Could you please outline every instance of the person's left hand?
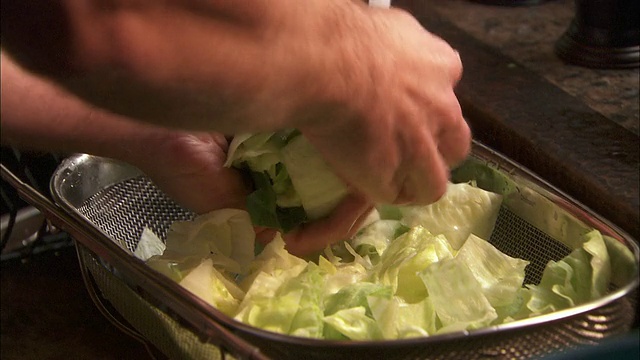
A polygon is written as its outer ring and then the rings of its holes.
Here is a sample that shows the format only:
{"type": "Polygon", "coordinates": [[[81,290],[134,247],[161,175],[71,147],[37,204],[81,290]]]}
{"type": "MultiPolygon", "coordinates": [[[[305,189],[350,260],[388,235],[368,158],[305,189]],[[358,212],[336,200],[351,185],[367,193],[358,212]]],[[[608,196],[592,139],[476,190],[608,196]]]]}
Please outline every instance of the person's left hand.
{"type": "Polygon", "coordinates": [[[147,157],[142,158],[135,164],[161,189],[170,197],[182,206],[197,213],[205,213],[213,210],[225,208],[234,208],[245,209],[246,197],[250,190],[250,186],[246,183],[238,170],[231,168],[224,167],[228,145],[228,140],[220,133],[188,133],[174,132],[148,145],[147,157]]]}
{"type": "MultiPolygon", "coordinates": [[[[199,214],[223,208],[233,208],[246,209],[246,198],[252,187],[247,184],[239,171],[233,168],[224,167],[228,148],[228,140],[220,133],[188,133],[176,132],[169,133],[150,141],[144,156],[139,156],[135,163],[155,184],[180,205],[199,214]]],[[[347,239],[354,234],[374,206],[363,195],[349,194],[328,217],[306,224],[283,235],[287,250],[295,255],[302,256],[319,251],[338,241],[347,239]]],[[[267,243],[275,237],[276,230],[256,227],[256,240],[261,243],[267,243]]]]}

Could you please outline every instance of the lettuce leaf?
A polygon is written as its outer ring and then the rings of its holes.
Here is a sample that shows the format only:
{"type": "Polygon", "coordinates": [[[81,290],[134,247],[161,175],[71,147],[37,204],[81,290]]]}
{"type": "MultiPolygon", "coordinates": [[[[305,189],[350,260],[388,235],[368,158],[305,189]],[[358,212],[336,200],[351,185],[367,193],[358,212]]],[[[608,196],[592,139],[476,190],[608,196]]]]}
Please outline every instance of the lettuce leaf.
{"type": "Polygon", "coordinates": [[[343,181],[336,176],[312,145],[302,136],[297,136],[290,140],[282,149],[282,162],[287,170],[294,188],[299,197],[309,219],[314,220],[324,217],[330,213],[347,194],[347,188],[343,181]]]}
{"type": "Polygon", "coordinates": [[[525,275],[525,268],[530,262],[520,259],[511,257],[501,252],[488,242],[472,234],[471,234],[457,253],[456,258],[465,263],[481,286],[482,292],[493,307],[497,307],[509,305],[515,301],[519,289],[522,288],[525,275]]]}
{"type": "Polygon", "coordinates": [[[238,274],[246,273],[255,256],[254,252],[255,242],[255,233],[247,212],[235,209],[223,209],[198,216],[191,221],[179,221],[172,224],[167,235],[166,249],[162,257],[176,260],[182,257],[192,257],[211,258],[215,264],[224,270],[238,274]]]}
{"type": "Polygon", "coordinates": [[[449,241],[454,249],[459,249],[468,237],[472,233],[483,239],[489,239],[494,227],[502,201],[501,195],[478,188],[469,183],[461,183],[457,184],[449,183],[446,192],[441,199],[432,204],[424,206],[398,206],[402,222],[411,227],[421,225],[435,235],[443,234],[449,241]]]}
{"type": "Polygon", "coordinates": [[[378,220],[361,229],[349,242],[359,255],[364,256],[368,256],[371,258],[379,258],[392,241],[409,230],[409,228],[401,222],[397,220],[378,220]]]}
{"type": "Polygon", "coordinates": [[[228,315],[231,315],[235,313],[240,301],[244,297],[244,293],[233,281],[222,274],[214,267],[212,259],[205,259],[194,269],[187,274],[179,283],[182,286],[193,293],[201,299],[228,315]]]}
{"type": "Polygon", "coordinates": [[[310,220],[318,219],[328,215],[346,195],[347,191],[346,185],[336,176],[309,142],[296,130],[287,129],[280,132],[237,135],[232,141],[225,166],[233,166],[250,174],[256,190],[247,198],[247,208],[255,225],[273,228],[286,232],[310,220]]]}
{"type": "Polygon", "coordinates": [[[369,305],[369,298],[374,297],[380,297],[388,299],[392,299],[392,291],[390,287],[384,285],[367,282],[357,282],[345,287],[336,293],[327,297],[324,303],[324,321],[330,326],[325,328],[324,335],[324,339],[341,339],[346,338],[354,340],[377,339],[382,338],[382,333],[375,320],[371,309],[369,305]]]}
{"type": "Polygon", "coordinates": [[[475,329],[487,326],[498,317],[497,313],[483,293],[482,286],[461,258],[455,257],[441,260],[432,264],[419,273],[427,289],[436,314],[442,325],[438,332],[458,331],[469,329],[475,329]]]}
{"type": "Polygon", "coordinates": [[[559,261],[550,261],[544,269],[541,281],[538,285],[527,285],[531,292],[531,297],[526,305],[532,316],[543,314],[564,309],[581,304],[600,297],[606,294],[612,276],[611,271],[611,265],[605,240],[599,231],[594,230],[584,235],[583,246],[574,250],[567,256],[559,261]]]}
{"type": "Polygon", "coordinates": [[[439,261],[453,257],[453,250],[445,237],[441,235],[435,236],[426,229],[420,226],[416,226],[390,243],[371,272],[370,281],[390,286],[393,290],[394,294],[409,303],[422,301],[427,295],[427,290],[423,282],[418,274],[430,265],[439,261]]]}
{"type": "Polygon", "coordinates": [[[143,230],[135,250],[134,251],[134,255],[141,260],[146,261],[153,256],[160,255],[163,253],[166,248],[166,246],[162,240],[149,228],[145,227],[143,230]]]}
{"type": "Polygon", "coordinates": [[[381,332],[375,320],[366,314],[366,307],[359,306],[340,310],[330,315],[324,317],[325,322],[330,328],[324,333],[324,338],[330,340],[342,340],[346,339],[355,340],[374,340],[382,338],[381,332]],[[333,332],[328,330],[333,329],[333,332]]]}
{"type": "Polygon", "coordinates": [[[238,320],[257,327],[295,336],[318,338],[322,336],[324,326],[322,304],[322,284],[324,280],[324,274],[321,268],[313,263],[309,263],[298,275],[285,277],[284,281],[266,273],[261,273],[254,282],[259,285],[260,289],[267,290],[261,292],[255,291],[253,286],[241,306],[240,311],[234,316],[238,320]],[[266,279],[271,281],[270,286],[263,286],[266,279]]]}

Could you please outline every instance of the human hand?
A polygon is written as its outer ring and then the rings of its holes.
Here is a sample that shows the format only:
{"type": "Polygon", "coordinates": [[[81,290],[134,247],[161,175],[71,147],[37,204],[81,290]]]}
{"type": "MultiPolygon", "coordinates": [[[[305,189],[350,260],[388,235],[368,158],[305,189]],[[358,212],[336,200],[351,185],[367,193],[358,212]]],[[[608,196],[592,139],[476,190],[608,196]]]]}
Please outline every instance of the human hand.
{"type": "MultiPolygon", "coordinates": [[[[355,234],[371,212],[374,207],[364,196],[356,194],[349,194],[341,202],[333,212],[326,217],[303,225],[283,235],[286,248],[290,253],[299,256],[303,256],[315,253],[322,250],[328,246],[348,239],[355,234]]],[[[274,237],[278,230],[267,228],[256,228],[256,241],[263,244],[270,242],[274,237]]]]}
{"type": "Polygon", "coordinates": [[[347,32],[343,45],[336,53],[341,54],[340,67],[336,67],[335,76],[327,78],[326,89],[332,89],[334,96],[347,98],[348,107],[334,112],[324,109],[315,116],[307,118],[299,127],[303,133],[345,180],[376,202],[399,203],[430,203],[435,201],[445,192],[450,168],[465,158],[469,152],[471,135],[454,92],[454,87],[461,77],[462,67],[458,54],[446,42],[424,30],[414,18],[399,10],[363,8],[362,13],[368,18],[360,21],[352,39],[347,32]]]}
{"type": "MultiPolygon", "coordinates": [[[[146,136],[149,143],[145,146],[149,151],[138,150],[138,154],[128,160],[140,168],[155,184],[180,205],[197,213],[201,213],[224,208],[235,208],[246,209],[246,197],[251,189],[244,181],[237,169],[224,167],[228,145],[226,138],[218,133],[189,133],[153,130],[162,135],[146,136]]],[[[341,240],[347,239],[354,234],[373,207],[363,196],[350,193],[328,217],[302,226],[284,235],[287,250],[293,254],[301,256],[322,250],[327,246],[341,240]]],[[[256,241],[265,244],[272,240],[278,230],[256,227],[256,241]]]]}
{"type": "Polygon", "coordinates": [[[216,133],[188,133],[168,131],[150,141],[150,144],[140,144],[148,149],[147,153],[138,154],[132,162],[137,166],[161,189],[170,197],[182,206],[197,213],[201,213],[224,208],[245,208],[245,201],[250,188],[238,170],[231,168],[224,167],[228,142],[222,134],[216,133]]]}

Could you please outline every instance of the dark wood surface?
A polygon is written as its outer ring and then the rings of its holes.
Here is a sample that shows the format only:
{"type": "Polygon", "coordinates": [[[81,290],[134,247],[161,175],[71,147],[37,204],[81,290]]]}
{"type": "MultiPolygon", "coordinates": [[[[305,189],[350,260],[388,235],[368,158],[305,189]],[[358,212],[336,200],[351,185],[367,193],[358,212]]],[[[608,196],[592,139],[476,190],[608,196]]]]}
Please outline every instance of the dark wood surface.
{"type": "Polygon", "coordinates": [[[66,247],[58,251],[44,252],[34,256],[25,262],[19,260],[3,262],[0,274],[0,357],[4,360],[56,360],[79,359],[125,360],[130,359],[143,360],[152,358],[143,345],[120,331],[115,327],[100,313],[91,300],[83,283],[74,247],[66,247]]]}

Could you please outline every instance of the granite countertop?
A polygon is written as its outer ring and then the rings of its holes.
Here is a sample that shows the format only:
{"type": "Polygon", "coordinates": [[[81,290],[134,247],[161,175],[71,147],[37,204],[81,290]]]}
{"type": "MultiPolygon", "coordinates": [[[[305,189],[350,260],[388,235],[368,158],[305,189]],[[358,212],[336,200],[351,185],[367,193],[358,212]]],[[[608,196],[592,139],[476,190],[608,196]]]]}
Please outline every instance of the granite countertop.
{"type": "Polygon", "coordinates": [[[574,0],[552,0],[533,6],[507,7],[486,5],[464,0],[449,0],[445,1],[428,1],[430,8],[478,40],[491,46],[513,59],[521,65],[532,70],[560,88],[579,99],[593,109],[637,135],[639,131],[640,120],[639,115],[639,95],[640,73],[639,69],[619,69],[615,70],[593,69],[564,64],[554,53],[554,44],[566,30],[574,15],[574,0]]]}

